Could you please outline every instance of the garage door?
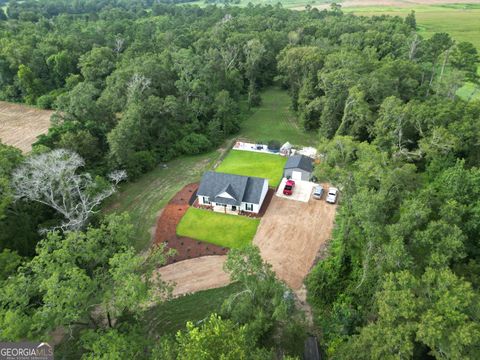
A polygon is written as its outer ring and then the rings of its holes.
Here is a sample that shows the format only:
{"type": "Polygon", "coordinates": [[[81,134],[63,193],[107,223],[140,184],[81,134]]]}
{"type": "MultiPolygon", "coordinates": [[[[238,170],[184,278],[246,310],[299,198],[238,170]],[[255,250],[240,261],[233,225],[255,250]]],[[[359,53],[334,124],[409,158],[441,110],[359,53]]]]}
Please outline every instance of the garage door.
{"type": "Polygon", "coordinates": [[[291,175],[292,180],[297,181],[301,181],[302,179],[302,173],[298,171],[292,171],[292,177],[291,175]]]}

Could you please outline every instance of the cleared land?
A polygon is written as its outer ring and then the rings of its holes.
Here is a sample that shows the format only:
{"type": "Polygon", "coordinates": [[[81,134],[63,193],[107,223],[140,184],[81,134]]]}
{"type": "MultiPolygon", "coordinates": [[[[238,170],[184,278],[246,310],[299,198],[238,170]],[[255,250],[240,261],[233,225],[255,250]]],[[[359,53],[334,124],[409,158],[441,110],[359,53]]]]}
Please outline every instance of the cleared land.
{"type": "Polygon", "coordinates": [[[176,284],[173,291],[174,297],[203,290],[225,286],[230,283],[229,275],[223,271],[223,265],[226,259],[226,255],[219,255],[215,256],[206,256],[182,261],[162,267],[157,271],[162,280],[176,284]]]}
{"type": "Polygon", "coordinates": [[[161,210],[176,193],[183,187],[188,184],[199,180],[201,176],[206,170],[211,169],[216,160],[219,158],[223,150],[222,150],[196,156],[182,157],[170,162],[166,163],[166,167],[160,166],[133,182],[123,185],[117,193],[109,199],[104,208],[106,212],[128,212],[135,229],[135,243],[133,244],[138,251],[142,250],[149,245],[153,233],[156,219],[161,210]]]}
{"type": "Polygon", "coordinates": [[[237,215],[231,215],[219,213],[208,210],[194,208],[190,208],[183,217],[177,227],[177,235],[195,239],[211,243],[219,246],[231,248],[241,248],[251,243],[259,224],[260,220],[237,215]]]}
{"type": "Polygon", "coordinates": [[[263,218],[255,236],[253,243],[259,247],[264,260],[271,264],[278,277],[287,283],[292,289],[297,290],[301,287],[304,279],[311,269],[320,250],[324,249],[331,236],[336,209],[336,205],[327,204],[324,200],[316,200],[312,199],[307,203],[285,199],[274,196],[263,218]]]}
{"type": "Polygon", "coordinates": [[[260,107],[254,109],[253,114],[242,122],[241,127],[240,136],[253,142],[266,143],[270,140],[274,139],[283,143],[287,141],[295,145],[311,146],[318,144],[318,135],[314,132],[305,132],[302,126],[293,112],[290,108],[291,101],[287,91],[273,87],[262,92],[262,103],[260,107]]]}
{"type": "Polygon", "coordinates": [[[0,139],[3,143],[17,147],[25,153],[30,151],[33,143],[36,142],[38,136],[47,133],[50,123],[50,118],[53,112],[46,110],[42,110],[20,104],[16,104],[0,101],[0,139]]]}
{"type": "Polygon", "coordinates": [[[216,171],[225,173],[266,178],[269,180],[269,186],[274,187],[278,186],[281,180],[283,172],[283,168],[286,162],[286,158],[278,155],[266,154],[254,152],[238,150],[232,150],[217,168],[216,171]]]}

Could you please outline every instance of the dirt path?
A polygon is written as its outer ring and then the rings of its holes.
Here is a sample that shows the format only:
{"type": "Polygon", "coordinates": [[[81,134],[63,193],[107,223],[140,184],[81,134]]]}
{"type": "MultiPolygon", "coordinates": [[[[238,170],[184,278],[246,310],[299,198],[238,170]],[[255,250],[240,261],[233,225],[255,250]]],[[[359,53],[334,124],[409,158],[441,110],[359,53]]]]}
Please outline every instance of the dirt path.
{"type": "Polygon", "coordinates": [[[316,200],[312,199],[307,203],[281,198],[274,196],[268,209],[261,222],[254,239],[253,243],[259,247],[263,258],[271,264],[278,277],[287,283],[292,289],[297,290],[301,288],[305,277],[313,266],[318,256],[325,248],[330,237],[334,224],[336,205],[327,204],[324,200],[316,200]]]}
{"type": "Polygon", "coordinates": [[[223,271],[223,265],[226,259],[226,255],[218,255],[216,256],[205,256],[193,259],[186,260],[162,267],[158,269],[158,273],[164,281],[173,282],[175,285],[173,292],[174,297],[203,290],[221,287],[228,285],[230,281],[229,275],[223,271]]]}
{"type": "Polygon", "coordinates": [[[14,146],[26,153],[31,150],[31,146],[37,139],[39,135],[47,133],[50,124],[50,118],[53,112],[51,111],[38,109],[24,105],[11,103],[0,101],[0,139],[3,143],[14,146]]]}

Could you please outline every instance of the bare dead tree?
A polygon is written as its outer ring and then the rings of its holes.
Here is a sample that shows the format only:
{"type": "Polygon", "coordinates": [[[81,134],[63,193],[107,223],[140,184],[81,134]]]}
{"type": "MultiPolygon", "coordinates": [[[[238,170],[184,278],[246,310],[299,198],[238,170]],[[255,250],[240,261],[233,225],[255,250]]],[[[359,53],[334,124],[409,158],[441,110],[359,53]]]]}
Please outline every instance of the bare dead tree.
{"type": "Polygon", "coordinates": [[[12,179],[15,200],[24,199],[40,203],[53,208],[65,218],[61,225],[52,229],[43,229],[43,231],[59,229],[66,231],[72,231],[82,229],[87,223],[89,217],[98,211],[98,207],[102,201],[113,194],[116,190],[116,185],[128,175],[122,170],[115,171],[109,175],[110,184],[102,187],[94,181],[89,173],[77,174],[77,170],[84,166],[84,161],[77,153],[64,149],[58,149],[45,153],[28,157],[24,163],[14,171],[12,179]]]}
{"type": "Polygon", "coordinates": [[[118,35],[117,36],[115,39],[114,47],[114,51],[118,54],[122,51],[124,46],[125,40],[118,35]]]}
{"type": "Polygon", "coordinates": [[[417,50],[417,48],[421,41],[419,40],[418,36],[419,35],[415,33],[413,38],[410,44],[409,49],[409,60],[414,60],[417,50]]]}
{"type": "Polygon", "coordinates": [[[128,98],[131,99],[141,94],[150,87],[151,81],[151,80],[143,75],[136,73],[132,76],[132,77],[127,85],[127,90],[128,98]]]}

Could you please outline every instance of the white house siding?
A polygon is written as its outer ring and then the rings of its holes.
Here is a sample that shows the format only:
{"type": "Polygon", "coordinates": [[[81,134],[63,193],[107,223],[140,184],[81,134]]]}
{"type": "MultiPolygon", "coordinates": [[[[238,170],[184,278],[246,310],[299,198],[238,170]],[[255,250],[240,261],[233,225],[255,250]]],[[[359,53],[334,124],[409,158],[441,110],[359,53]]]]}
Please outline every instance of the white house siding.
{"type": "MultiPolygon", "coordinates": [[[[198,203],[201,205],[210,205],[212,204],[205,203],[203,200],[204,196],[197,196],[198,200],[198,203]]],[[[208,198],[207,196],[206,198],[208,198]]]]}
{"type": "MultiPolygon", "coordinates": [[[[247,210],[246,205],[247,207],[247,203],[243,202],[242,202],[239,210],[241,210],[254,213],[259,213],[264,200],[267,194],[268,190],[268,180],[265,179],[260,198],[260,200],[259,204],[250,204],[253,205],[253,210],[247,210]]],[[[204,196],[203,196],[197,195],[199,205],[209,205],[215,207],[218,205],[214,202],[212,202],[209,204],[205,203],[203,200],[204,196]]],[[[227,209],[230,210],[232,206],[228,206],[227,209]]]]}
{"type": "Polygon", "coordinates": [[[253,206],[253,210],[248,210],[246,209],[247,203],[242,203],[242,210],[249,212],[258,213],[259,213],[264,200],[268,191],[268,180],[265,179],[260,199],[259,204],[252,204],[253,206]]]}

